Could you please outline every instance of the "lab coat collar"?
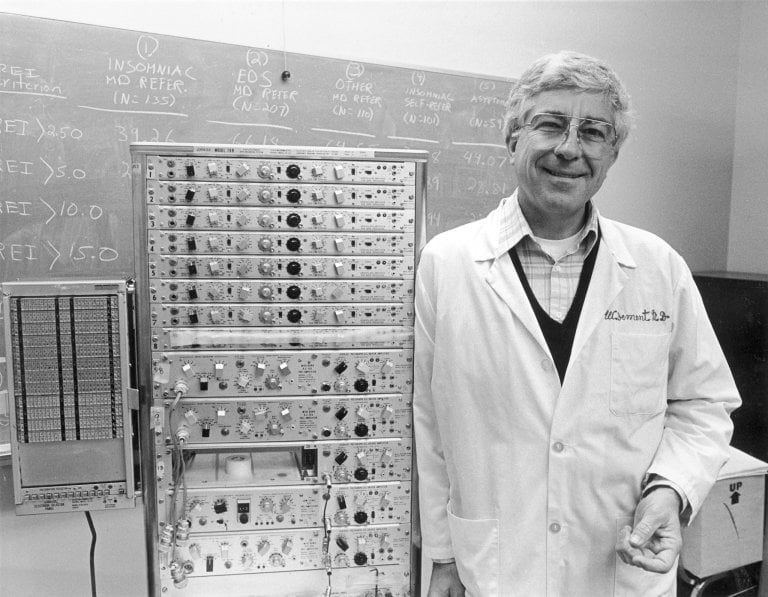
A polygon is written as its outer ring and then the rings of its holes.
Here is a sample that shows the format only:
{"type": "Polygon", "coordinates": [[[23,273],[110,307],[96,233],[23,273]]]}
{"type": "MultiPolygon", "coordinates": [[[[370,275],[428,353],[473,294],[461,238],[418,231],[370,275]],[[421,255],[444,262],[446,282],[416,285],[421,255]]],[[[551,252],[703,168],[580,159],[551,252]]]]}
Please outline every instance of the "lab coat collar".
{"type": "MultiPolygon", "coordinates": [[[[507,252],[521,240],[524,234],[511,235],[506,228],[509,217],[508,211],[517,208],[517,190],[510,196],[503,198],[497,207],[485,219],[471,249],[473,261],[483,261],[502,258],[507,252]]],[[[603,245],[601,249],[609,251],[619,265],[630,268],[635,268],[636,264],[621,235],[615,227],[613,221],[600,215],[596,205],[592,204],[592,209],[597,218],[603,239],[603,245]]]]}

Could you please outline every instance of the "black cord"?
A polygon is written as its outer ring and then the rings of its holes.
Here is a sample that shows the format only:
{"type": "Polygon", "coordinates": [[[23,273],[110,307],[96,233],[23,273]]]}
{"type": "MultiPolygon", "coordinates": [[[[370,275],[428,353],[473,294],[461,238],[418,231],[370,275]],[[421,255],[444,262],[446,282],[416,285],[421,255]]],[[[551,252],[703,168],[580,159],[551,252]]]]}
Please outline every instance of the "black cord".
{"type": "Polygon", "coordinates": [[[95,564],[95,552],[97,537],[96,531],[93,522],[90,511],[85,511],[85,515],[89,526],[92,538],[90,549],[89,563],[90,567],[91,593],[92,597],[97,597],[96,587],[95,564]]]}

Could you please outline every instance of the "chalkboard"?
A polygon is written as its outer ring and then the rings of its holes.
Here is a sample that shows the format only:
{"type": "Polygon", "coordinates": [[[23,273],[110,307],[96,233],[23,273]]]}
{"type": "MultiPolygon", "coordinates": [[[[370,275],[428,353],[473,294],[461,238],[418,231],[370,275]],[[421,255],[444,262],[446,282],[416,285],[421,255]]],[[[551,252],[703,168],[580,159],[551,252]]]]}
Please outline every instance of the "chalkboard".
{"type": "Polygon", "coordinates": [[[513,81],[318,57],[0,13],[0,280],[134,276],[129,142],[158,141],[427,149],[430,153],[428,180],[428,236],[484,215],[515,185],[501,130],[505,101],[513,81]],[[285,81],[280,75],[287,65],[290,75],[285,81]]]}

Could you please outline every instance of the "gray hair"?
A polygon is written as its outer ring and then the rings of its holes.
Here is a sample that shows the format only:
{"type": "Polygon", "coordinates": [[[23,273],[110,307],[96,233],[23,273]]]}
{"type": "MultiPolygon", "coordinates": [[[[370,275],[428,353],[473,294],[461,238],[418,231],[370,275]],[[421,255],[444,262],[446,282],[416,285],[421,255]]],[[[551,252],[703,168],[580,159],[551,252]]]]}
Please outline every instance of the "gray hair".
{"type": "Polygon", "coordinates": [[[614,124],[617,135],[617,150],[626,139],[632,126],[633,120],[628,93],[616,74],[607,64],[590,56],[570,51],[563,51],[558,53],[545,55],[530,65],[513,86],[508,99],[504,127],[506,145],[509,147],[523,125],[523,113],[529,100],[534,96],[544,91],[566,89],[603,93],[613,109],[614,124]]]}

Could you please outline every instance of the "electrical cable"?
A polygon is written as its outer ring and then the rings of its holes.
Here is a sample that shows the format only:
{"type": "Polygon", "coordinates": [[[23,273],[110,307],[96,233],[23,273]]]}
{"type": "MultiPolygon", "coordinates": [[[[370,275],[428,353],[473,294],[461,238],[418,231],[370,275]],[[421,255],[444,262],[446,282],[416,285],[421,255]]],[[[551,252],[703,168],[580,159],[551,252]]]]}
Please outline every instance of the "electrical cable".
{"type": "Polygon", "coordinates": [[[95,552],[97,536],[94,524],[90,512],[86,510],[85,514],[91,533],[91,540],[89,560],[90,577],[91,587],[91,593],[92,597],[97,597],[96,586],[95,563],[95,552]]]}
{"type": "Polygon", "coordinates": [[[332,482],[329,474],[325,472],[324,477],[326,484],[326,492],[322,495],[325,502],[322,517],[324,528],[324,534],[323,545],[324,557],[328,579],[328,584],[325,591],[325,597],[331,597],[332,591],[332,569],[330,551],[331,527],[331,522],[327,515],[327,509],[331,496],[332,482]]]}

